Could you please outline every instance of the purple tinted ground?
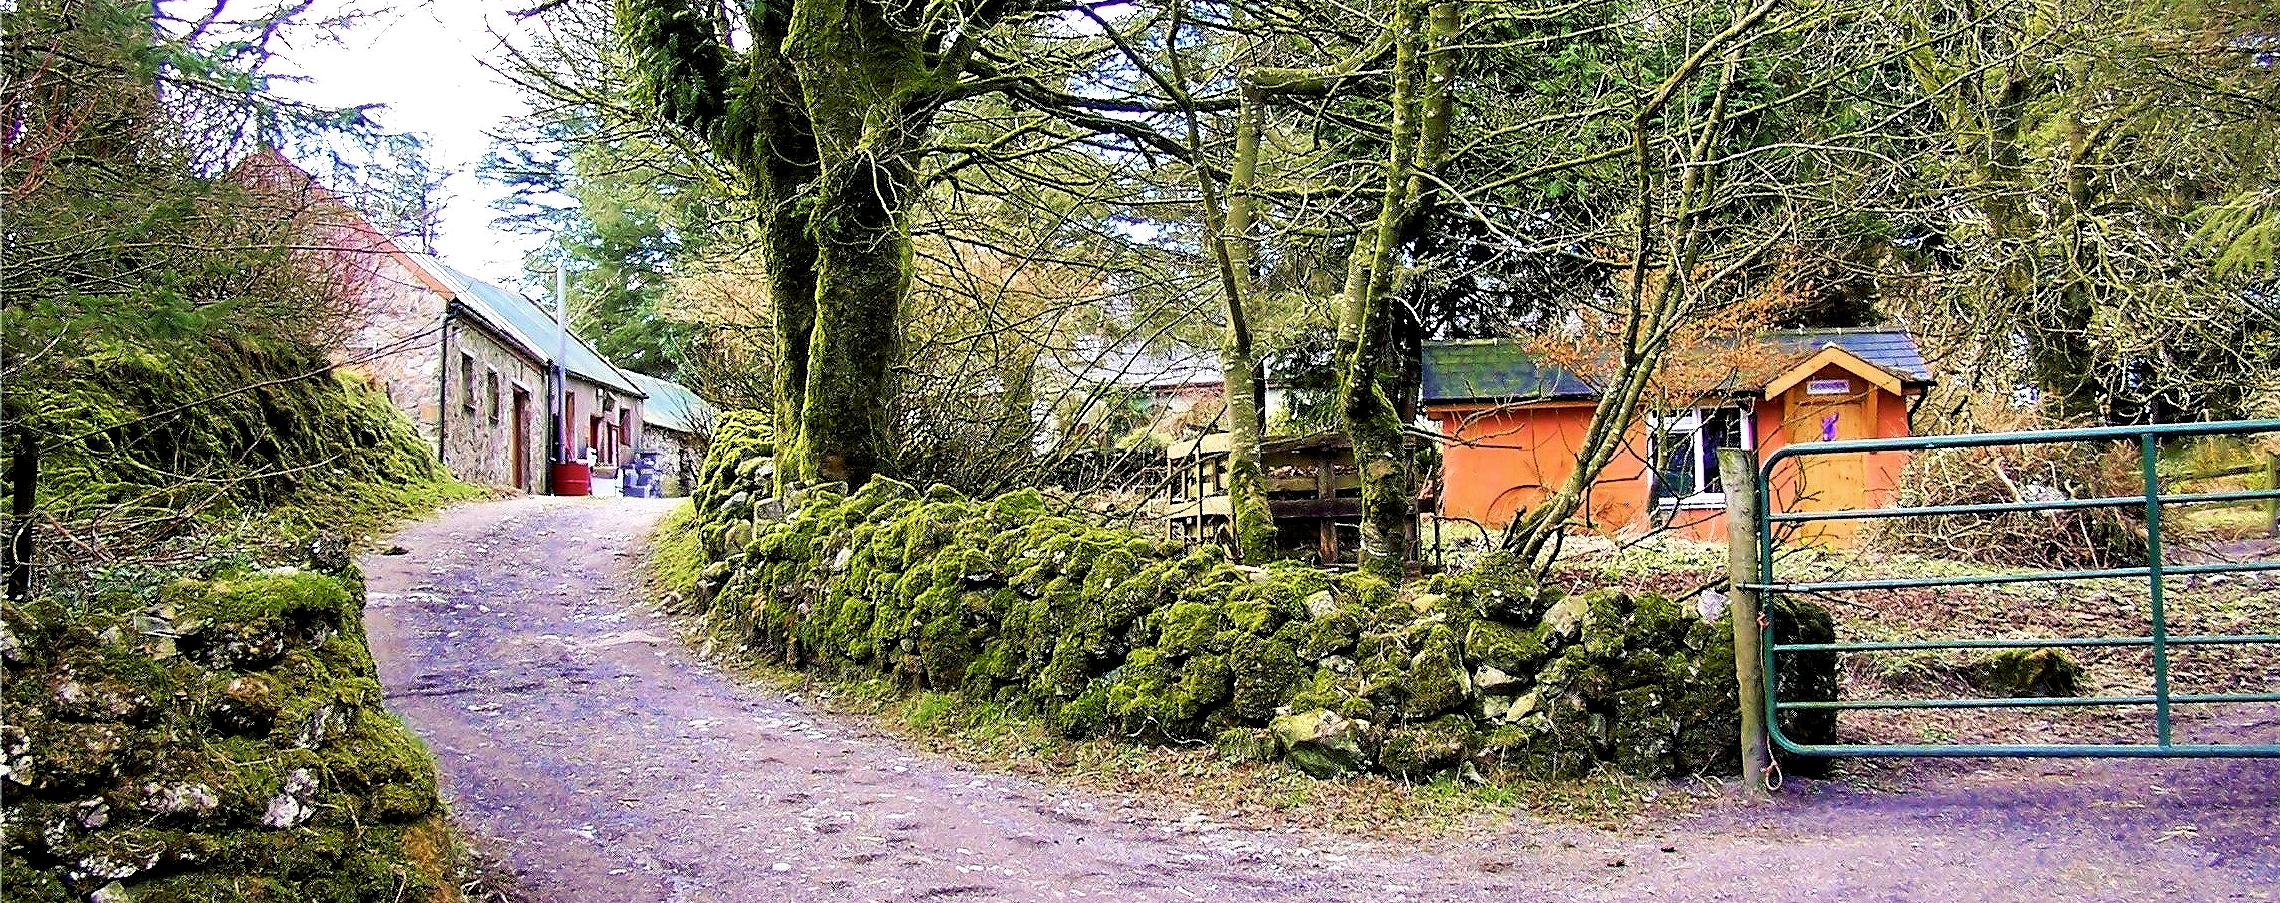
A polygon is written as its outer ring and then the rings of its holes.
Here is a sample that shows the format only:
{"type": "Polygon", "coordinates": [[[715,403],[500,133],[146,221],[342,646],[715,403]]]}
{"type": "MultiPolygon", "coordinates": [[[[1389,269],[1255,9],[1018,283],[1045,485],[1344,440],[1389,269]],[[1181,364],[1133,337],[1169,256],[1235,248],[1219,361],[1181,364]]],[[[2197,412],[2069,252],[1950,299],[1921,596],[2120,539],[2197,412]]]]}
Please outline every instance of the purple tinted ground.
{"type": "MultiPolygon", "coordinates": [[[[548,901],[1197,900],[2146,901],[2280,900],[2280,761],[1925,762],[1851,767],[1844,781],[1792,782],[1772,805],[1715,804],[1612,832],[1518,818],[1481,830],[1398,844],[1306,829],[1254,825],[1170,803],[1036,782],[915,751],[892,737],[698,661],[664,618],[641,608],[635,571],[640,539],[671,504],[656,501],[527,499],[457,507],[394,538],[407,554],[368,556],[369,622],[390,704],[436,753],[457,817],[476,842],[506,864],[531,899],[548,901]]],[[[2270,718],[2242,728],[2265,733],[2279,727],[2270,718]]]]}

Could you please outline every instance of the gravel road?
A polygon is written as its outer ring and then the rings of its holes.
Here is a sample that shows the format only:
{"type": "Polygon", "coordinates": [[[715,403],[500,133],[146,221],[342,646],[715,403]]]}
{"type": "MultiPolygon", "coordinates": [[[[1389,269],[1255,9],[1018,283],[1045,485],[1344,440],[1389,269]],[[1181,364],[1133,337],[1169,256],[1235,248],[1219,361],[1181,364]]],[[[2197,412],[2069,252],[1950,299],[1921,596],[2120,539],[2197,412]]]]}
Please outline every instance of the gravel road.
{"type": "Polygon", "coordinates": [[[672,624],[641,607],[635,570],[642,538],[670,501],[531,498],[456,507],[393,538],[404,554],[366,556],[369,628],[390,704],[436,753],[458,821],[540,901],[1194,900],[1771,901],[2203,901],[2280,899],[2280,762],[2003,762],[1942,766],[1943,781],[1899,793],[1829,782],[1789,789],[1771,806],[1725,806],[1615,832],[1517,819],[1488,832],[1403,844],[1236,822],[1169,803],[1038,783],[913,750],[880,732],[703,664],[678,641],[672,624]]]}

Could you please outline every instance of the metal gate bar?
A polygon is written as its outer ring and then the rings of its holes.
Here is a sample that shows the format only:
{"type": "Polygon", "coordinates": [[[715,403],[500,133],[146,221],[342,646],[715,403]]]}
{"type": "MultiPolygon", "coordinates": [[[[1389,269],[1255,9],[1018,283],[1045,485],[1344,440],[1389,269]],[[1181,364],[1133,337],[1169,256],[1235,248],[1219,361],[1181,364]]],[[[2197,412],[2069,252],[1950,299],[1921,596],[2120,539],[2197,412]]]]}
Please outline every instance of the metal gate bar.
{"type": "Polygon", "coordinates": [[[1762,593],[1811,593],[2107,579],[2145,579],[2149,594],[2147,636],[2025,639],[1951,639],[1908,642],[1774,643],[1775,624],[1766,623],[1761,636],[1766,728],[1770,740],[1789,752],[1808,755],[1923,756],[2280,757],[2280,744],[2178,744],[2172,738],[2173,705],[2280,702],[2280,693],[2175,694],[2169,686],[2169,650],[2171,646],[2280,645],[2280,634],[2170,636],[2164,596],[2166,577],[2280,571],[2280,561],[2183,565],[2164,564],[2161,505],[2280,500],[2280,486],[2259,490],[2163,495],[2157,468],[2160,439],[2280,432],[2280,419],[1845,441],[1789,445],[1768,456],[1752,475],[1758,500],[1756,524],[1759,582],[1742,587],[1762,593]],[[2146,519],[2146,565],[2142,567],[2026,572],[2013,574],[1836,581],[1781,581],[1775,576],[1774,525],[1806,522],[2108,508],[2143,505],[2146,519]],[[1774,512],[1768,491],[1775,467],[1785,460],[1832,455],[2039,444],[2134,440],[2138,444],[2143,493],[2133,496],[1817,512],[1774,512]],[[1777,693],[1776,658],[1780,653],[1819,652],[1837,653],[2043,647],[2074,648],[2148,647],[2152,653],[2152,694],[2122,696],[1936,699],[1780,700],[1777,693]],[[1784,711],[2047,708],[2151,705],[2155,710],[2155,732],[2150,744],[1799,744],[1783,734],[1777,714],[1784,711]]]}

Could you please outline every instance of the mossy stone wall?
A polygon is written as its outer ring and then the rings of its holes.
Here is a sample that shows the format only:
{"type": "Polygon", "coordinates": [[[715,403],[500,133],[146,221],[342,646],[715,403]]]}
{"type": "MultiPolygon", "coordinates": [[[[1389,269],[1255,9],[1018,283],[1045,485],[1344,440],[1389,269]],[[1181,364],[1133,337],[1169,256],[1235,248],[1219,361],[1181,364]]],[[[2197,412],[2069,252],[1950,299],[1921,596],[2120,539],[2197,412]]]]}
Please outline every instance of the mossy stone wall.
{"type": "Polygon", "coordinates": [[[70,608],[46,598],[4,607],[0,652],[7,669],[0,752],[5,754],[7,877],[9,900],[220,901],[439,901],[456,899],[454,847],[440,806],[433,763],[412,735],[386,711],[361,622],[361,585],[353,571],[339,576],[284,568],[169,586],[152,602],[128,595],[70,608]]]}
{"type": "MultiPolygon", "coordinates": [[[[851,495],[834,483],[769,497],[763,451],[756,441],[717,443],[697,491],[689,528],[706,561],[693,594],[722,640],[762,657],[840,679],[892,678],[909,689],[960,693],[1045,719],[1072,737],[1115,735],[1157,741],[1214,741],[1234,755],[1284,756],[1320,775],[1373,768],[1418,778],[1470,764],[1550,777],[1579,776],[1604,763],[1647,777],[1734,769],[1738,716],[1730,622],[1657,597],[1602,590],[1574,597],[1540,586],[1509,559],[1495,558],[1463,574],[1439,576],[1406,590],[1376,576],[1284,564],[1255,569],[1230,563],[1217,547],[1192,548],[1050,512],[1035,490],[978,501],[941,486],[924,491],[878,478],[851,495]]],[[[1801,694],[1834,692],[1834,662],[1798,656],[1782,678],[1801,694]]],[[[1827,613],[1811,605],[1776,601],[1799,640],[1829,637],[1827,613]]],[[[1799,736],[1825,738],[1831,724],[1790,724],[1799,736]]]]}

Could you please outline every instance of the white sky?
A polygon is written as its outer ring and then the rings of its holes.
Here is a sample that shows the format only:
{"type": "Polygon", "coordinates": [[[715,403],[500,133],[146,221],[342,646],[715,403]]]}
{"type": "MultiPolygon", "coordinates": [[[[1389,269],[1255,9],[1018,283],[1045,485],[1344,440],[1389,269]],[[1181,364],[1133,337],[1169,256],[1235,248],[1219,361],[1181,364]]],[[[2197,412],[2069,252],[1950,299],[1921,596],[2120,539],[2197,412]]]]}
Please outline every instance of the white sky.
{"type": "MultiPolygon", "coordinates": [[[[454,266],[495,283],[512,287],[520,276],[523,253],[539,244],[539,238],[494,230],[489,221],[499,214],[487,205],[503,192],[476,179],[474,169],[489,147],[486,131],[528,110],[512,87],[482,64],[502,58],[496,35],[517,33],[511,11],[533,5],[536,0],[401,0],[392,11],[377,14],[340,36],[339,44],[302,41],[288,48],[282,71],[309,77],[309,82],[284,86],[283,93],[306,101],[332,106],[386,104],[375,116],[388,130],[421,133],[426,140],[430,164],[454,172],[446,184],[438,254],[454,266]]],[[[312,20],[352,4],[342,0],[327,0],[311,13],[312,20]]]]}

